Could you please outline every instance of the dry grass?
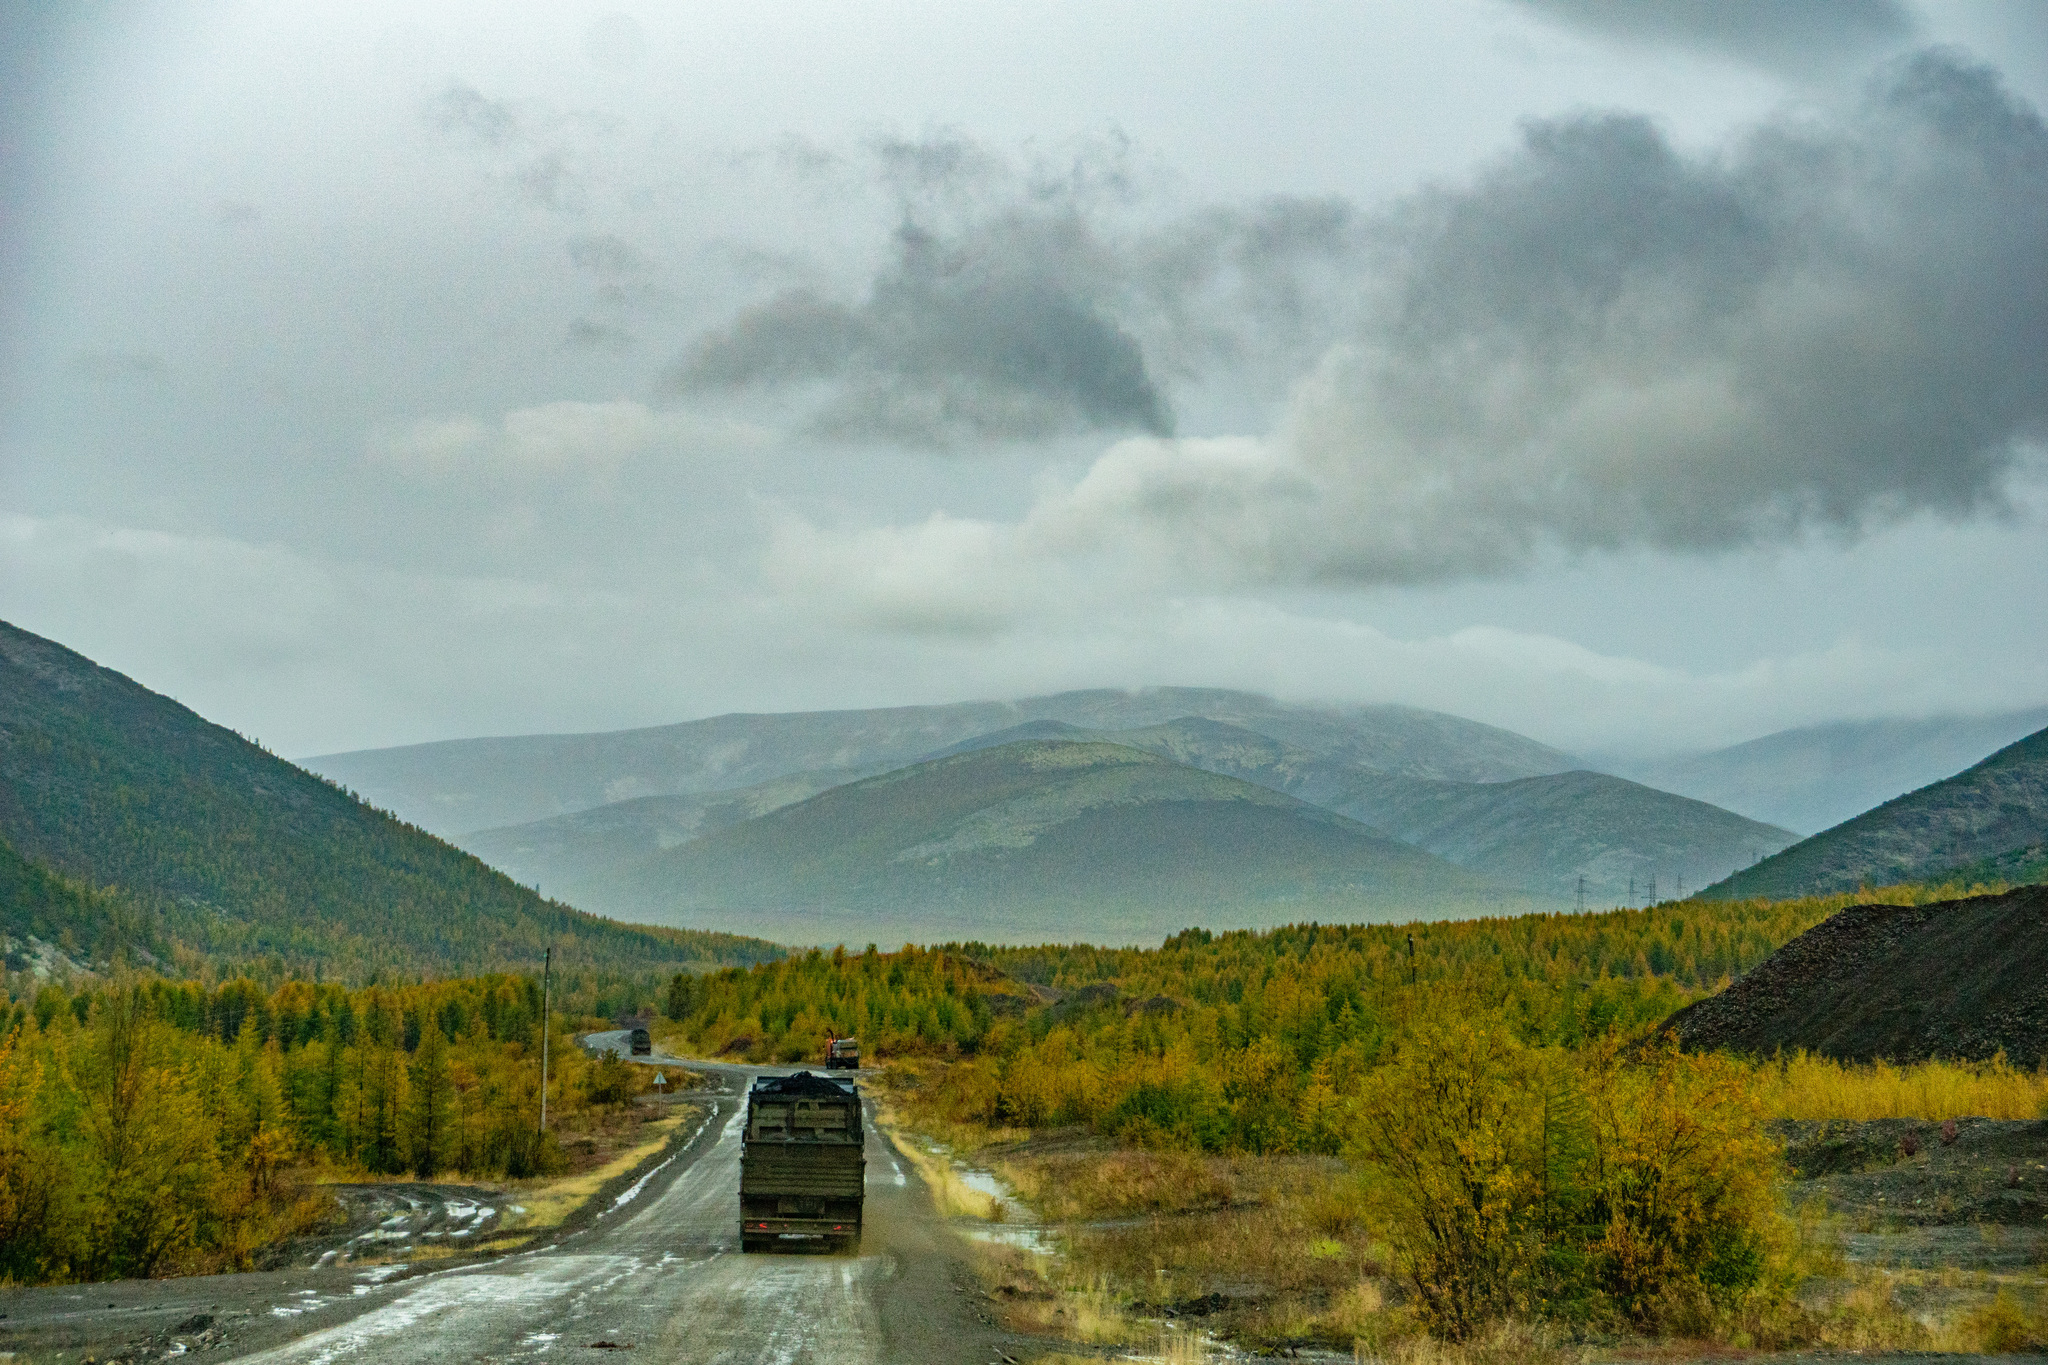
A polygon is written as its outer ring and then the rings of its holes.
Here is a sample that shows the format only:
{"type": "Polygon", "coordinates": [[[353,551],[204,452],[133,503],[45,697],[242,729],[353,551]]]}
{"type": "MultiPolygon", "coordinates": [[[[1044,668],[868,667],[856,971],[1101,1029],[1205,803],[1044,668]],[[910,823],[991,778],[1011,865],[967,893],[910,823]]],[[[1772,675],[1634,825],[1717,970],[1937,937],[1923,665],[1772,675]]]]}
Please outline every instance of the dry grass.
{"type": "Polygon", "coordinates": [[[1163,1330],[1160,1342],[1159,1358],[1163,1365],[1207,1365],[1211,1358],[1209,1341],[1203,1334],[1168,1326],[1163,1330]]]}
{"type": "Polygon", "coordinates": [[[2038,1301],[2030,1308],[2023,1306],[2008,1289],[2001,1287],[1991,1300],[1965,1315],[1957,1325],[1958,1331],[1971,1339],[1969,1348],[1981,1353],[2002,1354],[2048,1350],[2048,1316],[2038,1301]]]}
{"type": "Polygon", "coordinates": [[[1908,1065],[1843,1063],[1801,1052],[1781,1060],[1757,1064],[1751,1086],[1769,1113],[1779,1118],[1863,1120],[1913,1118],[1933,1121],[1966,1117],[2028,1120],[2048,1115],[2048,1071],[2023,1071],[1998,1063],[1925,1062],[1908,1065]]]}
{"type": "Polygon", "coordinates": [[[1363,1341],[1354,1345],[1354,1359],[1359,1362],[1385,1362],[1389,1365],[1569,1365],[1584,1359],[1585,1352],[1565,1345],[1536,1325],[1517,1321],[1498,1323],[1484,1334],[1464,1343],[1447,1343],[1421,1335],[1405,1337],[1380,1350],[1363,1341]]]}
{"type": "Polygon", "coordinates": [[[676,1129],[702,1112],[698,1105],[675,1105],[670,1116],[644,1124],[639,1131],[643,1140],[604,1163],[561,1180],[525,1186],[512,1185],[526,1213],[506,1218],[506,1227],[528,1233],[558,1226],[593,1196],[608,1181],[631,1170],[634,1166],[659,1152],[676,1129]]]}
{"type": "Polygon", "coordinates": [[[1229,1204],[1238,1190],[1226,1163],[1188,1153],[1121,1151],[1107,1153],[1001,1160],[996,1168],[1044,1220],[1056,1224],[1215,1208],[1229,1204]]]}
{"type": "Polygon", "coordinates": [[[1136,1339],[1140,1331],[1127,1314],[1125,1301],[1100,1274],[1089,1280],[1072,1279],[1071,1268],[1046,1257],[1004,1244],[975,1243],[975,1264],[1009,1331],[1057,1336],[1100,1345],[1120,1345],[1136,1339]]]}
{"type": "Polygon", "coordinates": [[[947,1156],[927,1150],[915,1140],[907,1137],[887,1118],[878,1115],[883,1131],[896,1149],[915,1169],[920,1179],[931,1193],[941,1213],[949,1217],[959,1216],[988,1221],[1001,1221],[1003,1214],[1003,1200],[977,1190],[966,1184],[947,1156]]]}
{"type": "Polygon", "coordinates": [[[1136,1339],[1140,1331],[1130,1318],[1200,1302],[1204,1328],[1251,1345],[1319,1341],[1344,1348],[1360,1337],[1389,1340],[1414,1330],[1387,1308],[1386,1251],[1360,1219],[1357,1180],[1337,1162],[1316,1158],[1226,1158],[1125,1151],[1082,1156],[1010,1154],[998,1166],[1039,1211],[1054,1211],[1065,1220],[1065,1255],[1049,1275],[1065,1281],[1034,1301],[1017,1285],[1009,1293],[1024,1309],[1012,1315],[1019,1330],[1055,1330],[1087,1340],[1136,1339]]]}
{"type": "Polygon", "coordinates": [[[1356,1178],[1334,1161],[1311,1158],[1205,1158],[1208,1171],[1190,1212],[1157,1214],[1126,1226],[1071,1231],[1072,1257],[1078,1267],[1130,1286],[1141,1302],[1161,1307],[1219,1292],[1231,1298],[1292,1299],[1297,1304],[1259,1334],[1349,1341],[1321,1322],[1348,1294],[1347,1315],[1356,1316],[1358,1285],[1385,1277],[1387,1252],[1361,1218],[1356,1178]]]}
{"type": "Polygon", "coordinates": [[[1821,1304],[1815,1305],[1797,1335],[1798,1343],[1841,1351],[2001,1354],[2048,1349],[2048,1287],[2038,1278],[1948,1268],[1896,1271],[1880,1267],[1853,1266],[1821,1304]],[[1928,1289],[1947,1290],[1932,1297],[1939,1306],[1929,1305],[1928,1289]],[[1918,1308],[1907,1305],[1908,1295],[1920,1299],[1918,1308]]]}

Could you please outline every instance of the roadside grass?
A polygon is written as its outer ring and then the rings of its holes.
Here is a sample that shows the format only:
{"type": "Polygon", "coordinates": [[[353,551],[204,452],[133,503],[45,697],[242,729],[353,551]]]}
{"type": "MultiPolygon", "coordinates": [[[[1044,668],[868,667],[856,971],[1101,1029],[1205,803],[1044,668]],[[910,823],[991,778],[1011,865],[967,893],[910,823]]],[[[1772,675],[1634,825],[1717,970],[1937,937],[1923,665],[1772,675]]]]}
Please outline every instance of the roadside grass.
{"type": "Polygon", "coordinates": [[[1188,1157],[1161,1164],[1167,1171],[1186,1162],[1178,1181],[1158,1188],[1139,1181],[1136,1195],[1120,1196],[1108,1185],[1100,1202],[1075,1206],[1067,1237],[1069,1260],[1079,1274],[1098,1275],[1127,1288],[1135,1305],[1148,1312],[1197,1311],[1247,1343],[1272,1344],[1312,1340],[1347,1348],[1359,1336],[1397,1337],[1414,1329],[1390,1317],[1390,1251],[1363,1221],[1360,1178],[1334,1159],[1311,1157],[1188,1157]],[[1126,1217],[1136,1196],[1164,1206],[1136,1218],[1126,1217]],[[1160,1189],[1178,1191],[1177,1201],[1163,1196],[1160,1189]]]}
{"type": "Polygon", "coordinates": [[[1005,1327],[1014,1332],[1051,1336],[1094,1345],[1122,1346],[1142,1338],[1145,1328],[1131,1319],[1126,1299],[1115,1290],[1106,1277],[1098,1276],[1091,1282],[1077,1281],[1055,1258],[1034,1254],[1009,1245],[973,1242],[976,1267],[1000,1313],[1005,1327]]]}
{"type": "MultiPolygon", "coordinates": [[[[1147,1359],[1208,1360],[1215,1340],[1257,1352],[1319,1346],[1388,1365],[1572,1365],[1587,1358],[1584,1341],[1543,1324],[1510,1321],[1462,1344],[1432,1339],[1422,1330],[1393,1274],[1393,1252],[1365,1219],[1365,1177],[1335,1159],[1297,1156],[1223,1156],[1126,1148],[1079,1130],[992,1130],[951,1122],[902,1131],[890,1113],[891,1136],[949,1215],[983,1220],[1005,1211],[961,1181],[947,1150],[996,1173],[1019,1197],[1010,1218],[1039,1221],[1056,1237],[1057,1255],[977,1241],[977,1265],[1007,1327],[1147,1359]],[[945,1147],[932,1151],[926,1135],[944,1137],[945,1147]]],[[[1674,1303],[1651,1335],[1607,1342],[1633,1355],[1764,1349],[1993,1353],[2041,1349],[2048,1340],[2048,1280],[2039,1269],[2007,1273],[1948,1266],[1906,1270],[1844,1261],[1840,1246],[1853,1221],[1811,1198],[1777,1224],[1782,1264],[1799,1293],[1722,1309],[1674,1303]]],[[[1757,1067],[1759,1085],[1777,1085],[1769,1104],[1864,1114],[2027,1111],[2041,1078],[2001,1066],[1852,1067],[1797,1057],[1757,1067]]]]}
{"type": "Polygon", "coordinates": [[[1314,1342],[1346,1351],[1362,1340],[1378,1346],[1405,1340],[1417,1331],[1407,1313],[1390,1304],[1389,1251],[1360,1220],[1357,1177],[1334,1159],[1305,1157],[1224,1157],[1137,1151],[1035,1155],[1027,1148],[1004,1151],[989,1163],[1058,1234],[1060,1254],[1048,1257],[1003,1244],[976,1244],[981,1274],[1011,1330],[1058,1335],[1087,1344],[1136,1346],[1149,1340],[1179,1353],[1166,1359],[1206,1359],[1208,1336],[1226,1335],[1248,1347],[1278,1348],[1314,1342]],[[1169,1343],[1156,1319],[1170,1312],[1201,1315],[1200,1333],[1170,1322],[1169,1343]]]}
{"type": "Polygon", "coordinates": [[[1169,1326],[1162,1330],[1159,1347],[1159,1357],[1163,1365],[1207,1365],[1211,1358],[1209,1343],[1201,1333],[1169,1326]]]}
{"type": "Polygon", "coordinates": [[[679,1103],[668,1117],[647,1122],[639,1129],[643,1140],[604,1163],[560,1180],[530,1184],[510,1183],[508,1187],[518,1192],[525,1214],[508,1216],[504,1224],[506,1230],[528,1234],[556,1227],[597,1193],[606,1182],[631,1170],[634,1166],[659,1152],[679,1126],[703,1113],[699,1106],[679,1103]]]}
{"type": "Polygon", "coordinates": [[[1861,1121],[1907,1117],[1932,1121],[1970,1117],[2024,1121],[2048,1116],[2048,1069],[2030,1071],[2013,1068],[2001,1060],[1985,1063],[1926,1061],[1902,1066],[1880,1061],[1869,1064],[1845,1063],[1803,1052],[1756,1064],[1750,1087],[1770,1115],[1781,1118],[1861,1121]]]}
{"type": "Polygon", "coordinates": [[[1381,1349],[1361,1339],[1353,1348],[1355,1362],[1385,1362],[1389,1365],[1566,1365],[1586,1359],[1586,1351],[1563,1344],[1540,1326],[1517,1320],[1501,1322],[1465,1343],[1447,1343],[1422,1334],[1410,1335],[1381,1349]]]}
{"type": "Polygon", "coordinates": [[[962,1217],[986,1221],[1002,1221],[1003,1201],[998,1197],[974,1189],[964,1181],[950,1159],[943,1153],[928,1150],[902,1127],[891,1109],[884,1107],[876,1115],[876,1120],[893,1146],[913,1167],[921,1180],[930,1191],[941,1213],[947,1217],[962,1217]]]}
{"type": "Polygon", "coordinates": [[[2006,1354],[2048,1350],[2048,1285],[2041,1277],[1945,1267],[1900,1270],[1881,1266],[1851,1266],[1810,1303],[1805,1343],[1825,1349],[1848,1352],[1916,1352],[1946,1354],[2006,1354]]]}
{"type": "Polygon", "coordinates": [[[1161,1213],[1176,1213],[1227,1206],[1236,1190],[1235,1183],[1210,1160],[1192,1153],[1127,1150],[1014,1159],[997,1158],[992,1165],[1045,1222],[1054,1224],[1161,1213]]]}

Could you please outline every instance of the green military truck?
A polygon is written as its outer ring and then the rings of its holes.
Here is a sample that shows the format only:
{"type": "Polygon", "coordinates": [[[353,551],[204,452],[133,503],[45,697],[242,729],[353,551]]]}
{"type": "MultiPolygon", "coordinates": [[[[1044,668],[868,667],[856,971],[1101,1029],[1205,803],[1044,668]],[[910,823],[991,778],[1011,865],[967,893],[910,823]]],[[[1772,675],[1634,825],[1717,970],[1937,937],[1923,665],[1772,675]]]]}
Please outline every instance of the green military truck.
{"type": "Polygon", "coordinates": [[[750,1088],[741,1162],[740,1211],[742,1250],[755,1252],[809,1245],[851,1250],[859,1245],[864,1191],[864,1134],[859,1089],[854,1083],[800,1071],[792,1076],[758,1078],[750,1088]]]}

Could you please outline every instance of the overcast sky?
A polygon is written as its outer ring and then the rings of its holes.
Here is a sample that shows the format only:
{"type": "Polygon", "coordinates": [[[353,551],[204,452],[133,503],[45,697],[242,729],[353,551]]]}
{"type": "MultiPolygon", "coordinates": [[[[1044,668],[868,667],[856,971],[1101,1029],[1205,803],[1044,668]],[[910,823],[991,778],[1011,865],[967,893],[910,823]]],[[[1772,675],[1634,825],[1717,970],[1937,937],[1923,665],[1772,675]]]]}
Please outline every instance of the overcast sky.
{"type": "Polygon", "coordinates": [[[355,4],[11,5],[0,43],[0,611],[290,755],[481,734],[606,729],[721,713],[1005,698],[1079,686],[1224,685],[1310,700],[1404,702],[1480,718],[1586,754],[1680,751],[1838,717],[2007,709],[2048,699],[2048,6],[1861,0],[1471,0],[1425,4],[649,4],[355,4]]]}

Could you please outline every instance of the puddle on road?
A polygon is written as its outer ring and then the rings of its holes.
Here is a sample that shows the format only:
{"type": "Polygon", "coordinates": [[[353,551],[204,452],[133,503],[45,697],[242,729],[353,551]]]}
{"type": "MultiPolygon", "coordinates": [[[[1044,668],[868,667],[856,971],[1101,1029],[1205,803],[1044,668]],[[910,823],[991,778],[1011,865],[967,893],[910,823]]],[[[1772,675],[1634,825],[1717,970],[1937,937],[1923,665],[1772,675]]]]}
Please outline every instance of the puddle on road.
{"type": "Polygon", "coordinates": [[[968,1188],[994,1199],[1013,1201],[1015,1197],[992,1172],[956,1166],[960,1179],[968,1188]]]}
{"type": "Polygon", "coordinates": [[[1041,1226],[996,1224],[962,1224],[961,1229],[970,1239],[987,1243],[1011,1246],[1039,1255],[1049,1256],[1056,1253],[1053,1230],[1041,1226]]]}
{"type": "MultiPolygon", "coordinates": [[[[971,1240],[1014,1247],[1042,1257],[1057,1254],[1054,1229],[1016,1215],[1029,1215],[1029,1207],[993,1171],[964,1165],[945,1148],[927,1138],[917,1136],[910,1139],[926,1153],[946,1163],[960,1183],[972,1191],[990,1199],[1000,1216],[994,1220],[955,1217],[949,1223],[971,1240]]],[[[899,1165],[895,1168],[894,1184],[907,1183],[899,1165]]]]}

